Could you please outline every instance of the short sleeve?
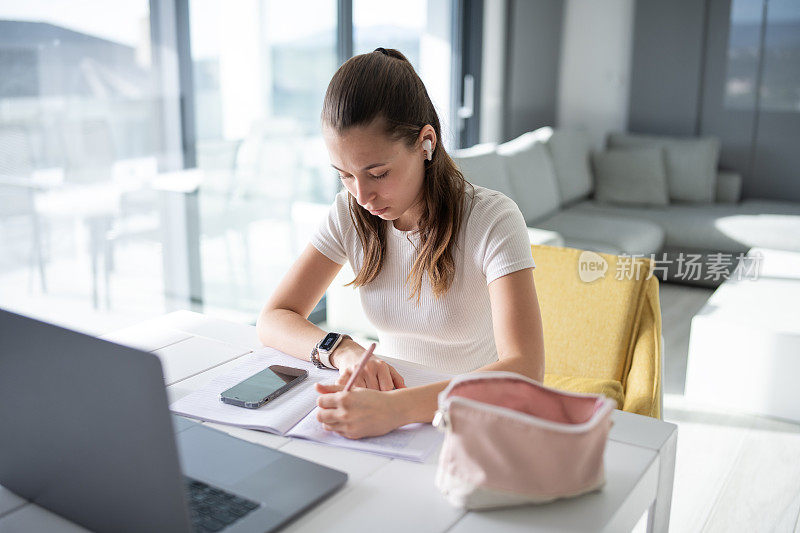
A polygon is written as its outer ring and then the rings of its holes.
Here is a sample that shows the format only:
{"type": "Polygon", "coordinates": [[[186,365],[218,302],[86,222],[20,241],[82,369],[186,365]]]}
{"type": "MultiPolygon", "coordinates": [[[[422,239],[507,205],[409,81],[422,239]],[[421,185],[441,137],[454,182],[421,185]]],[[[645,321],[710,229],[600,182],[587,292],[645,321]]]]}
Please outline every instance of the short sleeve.
{"type": "Polygon", "coordinates": [[[536,268],[532,255],[530,239],[524,218],[519,208],[514,201],[504,195],[500,195],[500,200],[492,203],[493,204],[486,214],[488,227],[486,232],[483,262],[483,271],[486,276],[487,285],[495,279],[510,273],[527,268],[536,268]]]}
{"type": "Polygon", "coordinates": [[[311,237],[310,241],[313,246],[331,260],[339,264],[344,264],[348,258],[346,253],[343,227],[344,216],[349,217],[347,201],[347,191],[341,191],[337,196],[330,208],[327,217],[321,220],[316,230],[311,237]]]}

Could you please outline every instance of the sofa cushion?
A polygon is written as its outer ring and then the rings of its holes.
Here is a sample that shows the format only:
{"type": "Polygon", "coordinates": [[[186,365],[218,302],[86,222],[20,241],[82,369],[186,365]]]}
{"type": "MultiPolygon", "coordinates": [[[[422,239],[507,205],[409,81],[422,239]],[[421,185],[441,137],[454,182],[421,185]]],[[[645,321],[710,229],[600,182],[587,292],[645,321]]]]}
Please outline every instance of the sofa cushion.
{"type": "Polygon", "coordinates": [[[557,179],[551,158],[548,149],[530,132],[508,142],[501,144],[497,147],[497,152],[505,162],[513,196],[528,224],[553,213],[559,208],[560,202],[557,179]]]}
{"type": "Polygon", "coordinates": [[[556,232],[533,227],[528,227],[527,230],[529,236],[530,244],[535,245],[564,246],[564,240],[562,236],[556,232]]]}
{"type": "Polygon", "coordinates": [[[592,153],[592,161],[595,180],[595,200],[605,203],[644,205],[665,205],[669,203],[663,148],[649,148],[618,150],[611,150],[592,153]]]}
{"type": "Polygon", "coordinates": [[[790,202],[777,200],[761,199],[749,199],[742,201],[739,205],[740,209],[749,214],[768,214],[800,216],[800,202],[790,202]]]}
{"type": "Polygon", "coordinates": [[[581,199],[588,197],[592,190],[592,178],[589,160],[589,155],[591,147],[591,139],[587,133],[579,130],[555,129],[548,127],[544,127],[531,132],[536,139],[544,142],[550,153],[558,182],[559,194],[562,206],[573,204],[581,199]]]}
{"type": "Polygon", "coordinates": [[[719,139],[713,137],[693,138],[686,139],[661,136],[637,134],[610,133],[607,138],[607,148],[616,148],[664,147],[665,152],[665,160],[670,199],[677,201],[709,203],[715,201],[716,189],[716,176],[720,147],[719,139]]]}
{"type": "Polygon", "coordinates": [[[561,390],[570,392],[596,394],[602,394],[616,401],[617,405],[616,409],[622,409],[624,402],[624,395],[622,385],[619,381],[612,379],[600,379],[588,377],[576,376],[570,376],[557,374],[545,373],[543,385],[561,390]]]}
{"type": "Polygon", "coordinates": [[[738,205],[732,204],[699,205],[695,204],[672,204],[665,207],[613,206],[592,201],[585,201],[571,208],[572,212],[579,213],[650,220],[663,229],[665,237],[664,246],[691,250],[705,250],[729,253],[742,253],[756,246],[776,249],[800,251],[800,203],[781,202],[766,200],[747,200],[738,205]]]}
{"type": "Polygon", "coordinates": [[[500,192],[515,200],[517,200],[511,188],[507,170],[504,160],[496,153],[496,143],[482,143],[466,149],[456,150],[452,155],[453,159],[465,177],[470,183],[500,192]]]}
{"type": "MultiPolygon", "coordinates": [[[[747,243],[752,247],[757,247],[800,252],[800,202],[787,202],[775,200],[757,199],[752,199],[741,202],[740,207],[749,218],[736,226],[735,237],[747,243]]],[[[721,228],[726,228],[724,223],[721,228]]]]}
{"type": "Polygon", "coordinates": [[[631,252],[621,249],[618,245],[614,245],[607,242],[602,242],[595,240],[590,240],[572,237],[565,239],[563,246],[569,248],[573,248],[581,250],[587,250],[599,253],[603,253],[607,254],[616,255],[630,254],[631,252]]]}
{"type": "Polygon", "coordinates": [[[612,216],[604,214],[580,212],[573,207],[559,212],[536,224],[540,228],[555,231],[562,235],[567,246],[604,253],[621,253],[650,255],[655,253],[663,246],[664,232],[659,226],[645,219],[633,219],[626,217],[612,216]]]}
{"type": "Polygon", "coordinates": [[[741,197],[742,179],[741,174],[736,172],[719,170],[717,173],[716,182],[715,199],[717,203],[727,203],[734,204],[740,201],[741,197]]]}

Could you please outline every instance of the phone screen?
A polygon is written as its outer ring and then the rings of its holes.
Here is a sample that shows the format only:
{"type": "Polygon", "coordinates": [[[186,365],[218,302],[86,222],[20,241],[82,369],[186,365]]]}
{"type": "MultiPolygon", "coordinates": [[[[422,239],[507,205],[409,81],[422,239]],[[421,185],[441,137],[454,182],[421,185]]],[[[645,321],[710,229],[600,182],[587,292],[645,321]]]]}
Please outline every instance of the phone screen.
{"type": "Polygon", "coordinates": [[[292,381],[297,380],[300,376],[267,368],[223,392],[222,396],[228,398],[250,404],[257,404],[262,402],[266,398],[274,393],[292,381]]]}

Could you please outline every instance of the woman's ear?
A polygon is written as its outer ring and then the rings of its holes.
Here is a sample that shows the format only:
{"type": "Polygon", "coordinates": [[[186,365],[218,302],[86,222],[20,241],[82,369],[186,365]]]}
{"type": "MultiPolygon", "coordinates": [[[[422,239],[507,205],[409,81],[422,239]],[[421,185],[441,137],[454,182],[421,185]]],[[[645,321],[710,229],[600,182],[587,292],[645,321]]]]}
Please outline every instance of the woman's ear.
{"type": "Polygon", "coordinates": [[[432,160],[433,154],[436,147],[436,134],[434,128],[427,123],[420,132],[419,137],[419,141],[421,141],[421,146],[423,151],[423,155],[428,161],[432,160]]]}

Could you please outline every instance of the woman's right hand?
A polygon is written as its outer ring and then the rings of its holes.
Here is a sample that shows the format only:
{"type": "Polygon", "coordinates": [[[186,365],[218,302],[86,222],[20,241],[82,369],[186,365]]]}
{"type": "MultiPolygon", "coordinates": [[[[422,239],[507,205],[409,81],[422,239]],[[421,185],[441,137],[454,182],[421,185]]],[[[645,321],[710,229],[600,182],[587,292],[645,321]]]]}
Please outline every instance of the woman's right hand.
{"type": "MultiPolygon", "coordinates": [[[[406,387],[403,378],[396,369],[373,354],[366,364],[354,383],[354,387],[360,387],[383,391],[388,391],[406,387]]],[[[340,375],[337,381],[337,385],[345,385],[357,367],[363,355],[365,349],[356,342],[346,338],[343,343],[335,349],[332,355],[332,363],[340,370],[340,375]]]]}

